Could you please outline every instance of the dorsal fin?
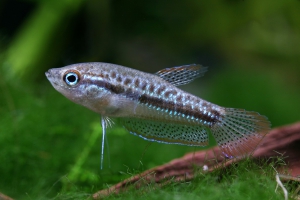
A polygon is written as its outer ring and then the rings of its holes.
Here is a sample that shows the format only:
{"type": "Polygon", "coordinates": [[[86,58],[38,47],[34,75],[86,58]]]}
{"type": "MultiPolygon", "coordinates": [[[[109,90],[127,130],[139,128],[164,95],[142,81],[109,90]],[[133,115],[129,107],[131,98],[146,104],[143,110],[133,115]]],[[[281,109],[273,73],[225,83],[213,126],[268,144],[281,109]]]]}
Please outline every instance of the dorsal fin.
{"type": "Polygon", "coordinates": [[[176,86],[181,85],[187,84],[194,80],[195,79],[204,75],[204,74],[207,70],[207,68],[197,64],[191,64],[189,65],[178,66],[176,67],[163,69],[155,73],[157,75],[166,81],[170,82],[171,83],[176,86]]]}

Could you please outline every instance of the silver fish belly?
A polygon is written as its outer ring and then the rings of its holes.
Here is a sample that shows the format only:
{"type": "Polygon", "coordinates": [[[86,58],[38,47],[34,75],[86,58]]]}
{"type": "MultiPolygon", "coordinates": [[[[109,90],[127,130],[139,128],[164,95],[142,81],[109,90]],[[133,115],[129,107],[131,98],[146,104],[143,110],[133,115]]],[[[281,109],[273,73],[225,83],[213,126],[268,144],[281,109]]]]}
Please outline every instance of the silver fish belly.
{"type": "Polygon", "coordinates": [[[147,73],[118,65],[106,63],[81,63],[59,68],[51,69],[45,74],[55,89],[74,102],[82,105],[98,113],[102,116],[102,120],[103,134],[111,116],[120,118],[122,125],[130,132],[147,140],[167,143],[196,146],[205,146],[209,145],[208,136],[210,132],[212,134],[225,156],[232,157],[247,155],[255,149],[264,136],[270,130],[270,123],[265,116],[263,116],[256,112],[246,111],[242,109],[226,108],[213,104],[178,88],[175,86],[186,84],[203,75],[207,70],[207,68],[195,64],[163,69],[154,74],[147,73]]]}

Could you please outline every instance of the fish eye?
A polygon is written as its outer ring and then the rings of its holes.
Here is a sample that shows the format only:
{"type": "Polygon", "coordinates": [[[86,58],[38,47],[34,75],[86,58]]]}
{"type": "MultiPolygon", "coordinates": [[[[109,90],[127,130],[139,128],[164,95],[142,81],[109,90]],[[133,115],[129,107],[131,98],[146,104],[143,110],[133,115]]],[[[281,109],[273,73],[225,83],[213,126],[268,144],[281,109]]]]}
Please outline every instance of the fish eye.
{"type": "Polygon", "coordinates": [[[79,81],[79,74],[75,72],[71,71],[73,72],[67,72],[64,76],[64,78],[63,78],[66,84],[70,86],[75,86],[79,81]]]}

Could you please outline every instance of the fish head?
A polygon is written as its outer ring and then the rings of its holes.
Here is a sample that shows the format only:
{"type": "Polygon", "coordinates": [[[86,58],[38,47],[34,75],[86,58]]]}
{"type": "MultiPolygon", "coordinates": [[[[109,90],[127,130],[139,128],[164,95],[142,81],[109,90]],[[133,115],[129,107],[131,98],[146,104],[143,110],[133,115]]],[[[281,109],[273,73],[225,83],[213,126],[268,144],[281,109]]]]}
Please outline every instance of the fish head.
{"type": "Polygon", "coordinates": [[[100,67],[92,64],[86,63],[76,64],[60,68],[53,68],[48,70],[45,74],[47,78],[55,89],[69,99],[74,102],[90,108],[94,103],[105,96],[110,91],[106,89],[107,81],[105,77],[104,77],[100,67]]]}

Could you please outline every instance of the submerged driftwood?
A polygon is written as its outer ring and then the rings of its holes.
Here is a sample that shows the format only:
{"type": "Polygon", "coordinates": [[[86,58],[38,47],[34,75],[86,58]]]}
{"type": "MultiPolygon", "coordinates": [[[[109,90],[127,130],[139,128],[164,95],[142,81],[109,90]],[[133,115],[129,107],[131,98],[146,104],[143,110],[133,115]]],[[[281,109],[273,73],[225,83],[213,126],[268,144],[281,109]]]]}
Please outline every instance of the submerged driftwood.
{"type": "MultiPolygon", "coordinates": [[[[149,183],[166,184],[166,180],[179,181],[187,181],[193,179],[195,166],[201,167],[209,173],[218,168],[224,168],[233,163],[239,162],[241,159],[226,160],[223,156],[215,156],[217,155],[221,155],[220,149],[217,147],[204,151],[194,152],[187,154],[181,158],[173,160],[166,164],[148,170],[125,180],[109,188],[96,192],[93,196],[94,200],[111,194],[117,194],[127,190],[130,187],[138,188],[149,183]]],[[[253,159],[266,158],[283,155],[284,160],[287,164],[288,173],[292,176],[300,175],[300,122],[298,123],[273,129],[267,134],[262,143],[253,153],[252,157],[253,159]]]]}
{"type": "MultiPolygon", "coordinates": [[[[187,181],[193,179],[195,174],[194,173],[195,166],[202,167],[208,173],[220,168],[224,168],[231,165],[233,163],[241,161],[238,159],[226,160],[224,157],[215,155],[221,155],[219,147],[217,147],[204,151],[194,152],[187,154],[181,158],[176,159],[166,164],[148,170],[123,181],[109,188],[96,192],[92,198],[96,199],[107,196],[111,194],[117,194],[126,191],[129,187],[133,186],[137,188],[150,183],[156,183],[159,185],[168,184],[166,180],[179,181],[187,181]]],[[[293,124],[273,129],[267,134],[262,143],[253,153],[252,157],[253,159],[266,158],[281,156],[287,164],[288,174],[295,177],[300,175],[300,122],[293,124]]],[[[11,200],[13,199],[5,195],[0,192],[0,200],[11,200]]],[[[292,180],[289,176],[288,180],[292,180]]]]}

